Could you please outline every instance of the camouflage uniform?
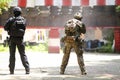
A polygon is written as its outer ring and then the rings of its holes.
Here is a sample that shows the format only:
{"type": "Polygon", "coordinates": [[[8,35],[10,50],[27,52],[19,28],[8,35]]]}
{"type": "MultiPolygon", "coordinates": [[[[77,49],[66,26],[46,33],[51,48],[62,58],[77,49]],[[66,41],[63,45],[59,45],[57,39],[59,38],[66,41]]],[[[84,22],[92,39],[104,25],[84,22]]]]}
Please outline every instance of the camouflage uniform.
{"type": "Polygon", "coordinates": [[[74,49],[76,53],[79,66],[81,70],[81,74],[84,75],[86,74],[84,62],[83,57],[82,43],[83,43],[81,38],[80,37],[81,33],[85,34],[84,33],[86,32],[85,25],[79,20],[75,18],[76,19],[72,19],[68,20],[66,24],[65,25],[65,32],[66,36],[61,39],[62,42],[64,42],[64,49],[63,53],[64,51],[64,56],[63,57],[61,66],[60,70],[60,74],[64,74],[65,69],[68,63],[69,58],[70,54],[72,48],[74,48],[74,49]]]}

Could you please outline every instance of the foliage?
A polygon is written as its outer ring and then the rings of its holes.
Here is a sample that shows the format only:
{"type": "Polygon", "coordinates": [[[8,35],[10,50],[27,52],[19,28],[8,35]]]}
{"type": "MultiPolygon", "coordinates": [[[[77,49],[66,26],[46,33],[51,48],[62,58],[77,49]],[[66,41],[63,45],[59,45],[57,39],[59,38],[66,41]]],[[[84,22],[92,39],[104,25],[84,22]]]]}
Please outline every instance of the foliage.
{"type": "Polygon", "coordinates": [[[112,43],[111,42],[107,43],[107,44],[103,46],[98,49],[98,52],[105,53],[113,53],[114,52],[112,48],[112,43]]]}
{"type": "Polygon", "coordinates": [[[110,29],[106,31],[108,32],[104,34],[106,34],[107,35],[103,38],[107,41],[108,41],[106,44],[99,48],[98,52],[109,53],[113,53],[114,52],[112,48],[114,37],[114,29],[110,29]]]}
{"type": "Polygon", "coordinates": [[[1,15],[3,10],[7,11],[10,6],[9,5],[9,4],[11,0],[0,0],[0,13],[1,15]]]}
{"type": "Polygon", "coordinates": [[[114,28],[110,29],[107,29],[107,33],[105,30],[104,32],[106,33],[102,33],[106,35],[105,37],[104,35],[104,39],[110,42],[113,42],[114,36],[114,28]]]}
{"type": "Polygon", "coordinates": [[[116,8],[116,12],[120,12],[120,6],[117,6],[116,8]]]}
{"type": "Polygon", "coordinates": [[[117,6],[116,8],[116,12],[120,12],[120,6],[117,6]]]}
{"type": "MultiPolygon", "coordinates": [[[[41,43],[37,45],[26,45],[25,48],[26,51],[29,51],[36,52],[34,51],[39,52],[47,52],[48,51],[48,47],[47,43],[41,43]]],[[[0,52],[8,52],[9,51],[9,47],[8,46],[4,47],[1,43],[0,48],[0,52]]]]}
{"type": "Polygon", "coordinates": [[[5,47],[2,45],[0,45],[0,52],[5,52],[9,51],[8,45],[7,47],[5,47]]]}
{"type": "Polygon", "coordinates": [[[36,51],[39,52],[37,51],[41,52],[48,51],[48,47],[47,43],[41,43],[37,45],[26,45],[26,51],[36,51]]]}
{"type": "MultiPolygon", "coordinates": [[[[111,29],[111,28],[110,29],[105,29],[102,31],[103,32],[103,39],[104,41],[102,41],[102,42],[100,41],[100,43],[101,45],[98,44],[97,42],[96,45],[98,46],[94,48],[92,47],[92,48],[88,49],[88,51],[95,51],[95,52],[100,52],[100,53],[113,53],[114,52],[114,49],[113,49],[113,40],[114,40],[114,29],[111,29]]],[[[91,45],[95,45],[95,44],[91,44],[91,45]]],[[[87,50],[87,49],[86,50],[87,50]]]]}

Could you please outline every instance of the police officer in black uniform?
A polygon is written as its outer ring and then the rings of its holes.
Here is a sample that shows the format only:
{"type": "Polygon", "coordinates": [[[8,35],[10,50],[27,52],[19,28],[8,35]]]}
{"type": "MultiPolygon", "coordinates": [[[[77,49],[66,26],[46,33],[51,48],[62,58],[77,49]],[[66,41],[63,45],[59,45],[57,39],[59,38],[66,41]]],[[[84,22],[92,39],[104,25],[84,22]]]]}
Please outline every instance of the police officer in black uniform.
{"type": "Polygon", "coordinates": [[[26,20],[21,16],[22,12],[21,8],[19,7],[14,7],[13,10],[14,16],[9,18],[6,23],[4,27],[4,28],[8,33],[9,36],[10,34],[9,48],[10,54],[9,63],[10,61],[9,66],[10,74],[14,74],[15,64],[15,57],[16,47],[17,47],[20,54],[21,59],[22,63],[25,68],[26,74],[29,74],[30,72],[29,61],[28,63],[27,57],[25,53],[25,47],[23,43],[23,39],[26,27],[26,20]]]}

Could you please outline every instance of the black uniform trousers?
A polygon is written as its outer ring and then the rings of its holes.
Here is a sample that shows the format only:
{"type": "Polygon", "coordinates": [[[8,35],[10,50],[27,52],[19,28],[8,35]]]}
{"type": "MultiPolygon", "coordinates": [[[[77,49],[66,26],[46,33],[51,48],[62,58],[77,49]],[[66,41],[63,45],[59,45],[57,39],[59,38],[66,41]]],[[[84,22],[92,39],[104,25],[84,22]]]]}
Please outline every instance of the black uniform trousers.
{"type": "Polygon", "coordinates": [[[17,47],[20,54],[21,59],[22,63],[25,68],[25,70],[29,69],[29,63],[27,59],[27,57],[25,53],[25,47],[23,43],[23,37],[10,37],[9,46],[10,55],[9,62],[10,62],[9,65],[10,72],[14,72],[15,64],[15,57],[16,47],[17,47]]]}

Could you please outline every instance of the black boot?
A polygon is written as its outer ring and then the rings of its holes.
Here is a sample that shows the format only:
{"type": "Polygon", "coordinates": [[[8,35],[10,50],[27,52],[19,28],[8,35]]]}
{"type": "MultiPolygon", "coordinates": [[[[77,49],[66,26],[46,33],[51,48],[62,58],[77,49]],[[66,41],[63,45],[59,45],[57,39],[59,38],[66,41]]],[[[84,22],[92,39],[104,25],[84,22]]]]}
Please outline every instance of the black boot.
{"type": "Polygon", "coordinates": [[[30,74],[30,69],[28,68],[24,69],[26,70],[26,74],[30,74]]]}
{"type": "Polygon", "coordinates": [[[14,74],[14,70],[10,70],[10,74],[14,74]]]}
{"type": "Polygon", "coordinates": [[[14,72],[10,72],[10,74],[14,74],[14,72]]]}

